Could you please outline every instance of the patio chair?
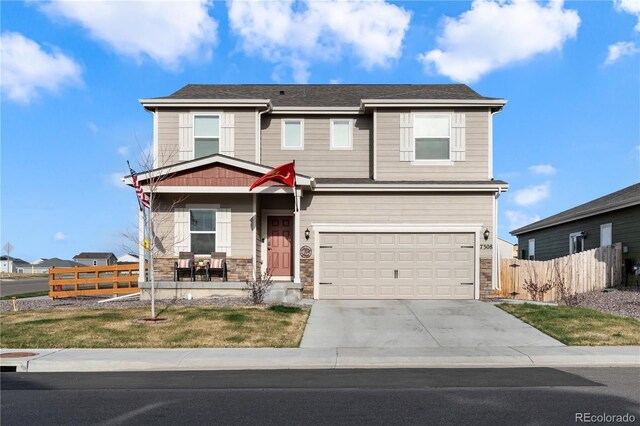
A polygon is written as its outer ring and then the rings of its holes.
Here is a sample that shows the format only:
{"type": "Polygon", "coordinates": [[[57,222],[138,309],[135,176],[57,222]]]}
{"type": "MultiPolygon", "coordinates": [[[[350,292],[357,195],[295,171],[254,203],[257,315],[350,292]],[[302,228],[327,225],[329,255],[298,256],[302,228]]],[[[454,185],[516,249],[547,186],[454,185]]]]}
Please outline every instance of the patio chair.
{"type": "Polygon", "coordinates": [[[174,281],[180,281],[180,273],[187,271],[189,272],[190,280],[194,282],[195,273],[194,256],[194,252],[180,252],[178,260],[175,262],[174,271],[174,281]]]}
{"type": "Polygon", "coordinates": [[[207,275],[210,281],[214,271],[220,271],[222,275],[222,280],[227,282],[227,273],[226,256],[226,252],[211,252],[211,260],[208,266],[207,271],[207,275]]]}

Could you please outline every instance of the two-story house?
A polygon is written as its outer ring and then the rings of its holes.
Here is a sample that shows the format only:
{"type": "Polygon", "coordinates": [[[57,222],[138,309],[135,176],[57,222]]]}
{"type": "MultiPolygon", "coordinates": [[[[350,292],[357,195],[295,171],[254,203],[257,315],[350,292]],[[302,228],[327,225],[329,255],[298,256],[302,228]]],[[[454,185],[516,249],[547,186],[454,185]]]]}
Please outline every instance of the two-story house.
{"type": "Polygon", "coordinates": [[[179,252],[188,251],[207,256],[213,251],[227,252],[229,281],[241,281],[268,270],[275,280],[291,282],[307,296],[319,299],[476,299],[490,294],[496,283],[496,198],[509,187],[507,183],[492,179],[492,119],[507,101],[483,96],[463,85],[203,85],[190,84],[169,96],[139,101],[153,116],[155,169],[137,175],[144,189],[154,187],[156,238],[161,254],[155,259],[157,280],[172,280],[172,266],[179,252]],[[295,160],[296,189],[274,183],[248,190],[251,184],[270,169],[295,160]]]}

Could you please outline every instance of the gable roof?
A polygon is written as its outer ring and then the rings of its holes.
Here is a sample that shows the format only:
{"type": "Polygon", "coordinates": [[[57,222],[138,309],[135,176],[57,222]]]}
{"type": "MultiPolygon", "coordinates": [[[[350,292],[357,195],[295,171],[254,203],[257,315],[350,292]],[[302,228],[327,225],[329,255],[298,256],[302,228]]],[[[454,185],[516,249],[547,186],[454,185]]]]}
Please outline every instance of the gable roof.
{"type": "Polygon", "coordinates": [[[112,253],[108,252],[81,252],[81,253],[73,257],[73,259],[108,259],[116,256],[112,253]]]}
{"type": "Polygon", "coordinates": [[[572,221],[604,213],[640,204],[640,182],[628,187],[567,210],[526,226],[517,229],[510,232],[514,236],[572,221]]]}
{"type": "Polygon", "coordinates": [[[168,96],[144,99],[139,100],[143,105],[173,103],[185,103],[189,101],[221,101],[229,103],[233,101],[255,104],[271,104],[274,108],[283,107],[341,107],[362,108],[364,100],[384,102],[413,100],[450,101],[460,101],[488,103],[500,107],[507,102],[502,99],[482,96],[464,84],[310,84],[306,85],[288,84],[189,84],[168,96]]]}
{"type": "MultiPolygon", "coordinates": [[[[227,156],[222,154],[213,154],[204,157],[182,162],[172,165],[155,169],[137,174],[140,184],[145,186],[145,182],[152,178],[159,178],[171,176],[178,173],[209,166],[214,166],[217,164],[222,164],[240,169],[258,173],[261,175],[270,171],[275,167],[267,166],[236,158],[227,156]]],[[[296,173],[296,184],[300,186],[310,186],[315,185],[314,179],[308,176],[296,173]]],[[[133,182],[130,174],[123,178],[124,183],[131,186],[133,182]]]]}
{"type": "Polygon", "coordinates": [[[85,266],[83,264],[69,260],[67,260],[56,258],[51,258],[45,260],[41,263],[35,266],[40,267],[66,267],[81,266],[85,266]]]}

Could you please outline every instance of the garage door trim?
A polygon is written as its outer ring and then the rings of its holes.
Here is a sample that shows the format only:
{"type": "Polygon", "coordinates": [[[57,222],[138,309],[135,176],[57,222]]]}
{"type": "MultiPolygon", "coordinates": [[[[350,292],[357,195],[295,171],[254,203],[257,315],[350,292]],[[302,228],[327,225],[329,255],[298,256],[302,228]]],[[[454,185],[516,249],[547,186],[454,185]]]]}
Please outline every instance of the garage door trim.
{"type": "Polygon", "coordinates": [[[434,233],[473,233],[475,241],[475,251],[474,274],[475,278],[474,293],[474,299],[478,300],[480,297],[480,265],[479,258],[480,236],[483,224],[443,224],[439,225],[417,224],[350,224],[342,223],[338,224],[316,223],[311,223],[314,234],[314,285],[313,289],[314,299],[319,299],[320,257],[320,233],[434,233]]]}

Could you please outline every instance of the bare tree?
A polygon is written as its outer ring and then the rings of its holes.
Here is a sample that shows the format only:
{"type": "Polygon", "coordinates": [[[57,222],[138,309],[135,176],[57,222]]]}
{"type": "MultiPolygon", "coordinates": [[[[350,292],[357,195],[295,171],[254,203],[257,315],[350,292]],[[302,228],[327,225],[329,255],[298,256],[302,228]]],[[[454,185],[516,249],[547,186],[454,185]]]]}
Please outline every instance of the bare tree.
{"type": "Polygon", "coordinates": [[[149,254],[148,265],[148,276],[150,283],[151,311],[151,318],[156,319],[155,298],[155,285],[154,260],[159,257],[172,251],[175,245],[182,241],[176,241],[173,232],[173,212],[176,206],[184,202],[188,196],[182,196],[175,198],[161,197],[158,190],[162,182],[174,176],[175,172],[172,167],[176,162],[177,150],[162,150],[156,160],[151,149],[140,149],[140,156],[138,160],[138,165],[141,170],[140,175],[144,175],[139,181],[148,198],[149,204],[148,210],[140,205],[144,217],[143,226],[145,241],[139,241],[140,225],[136,224],[133,230],[122,234],[129,240],[143,245],[149,254]]]}

